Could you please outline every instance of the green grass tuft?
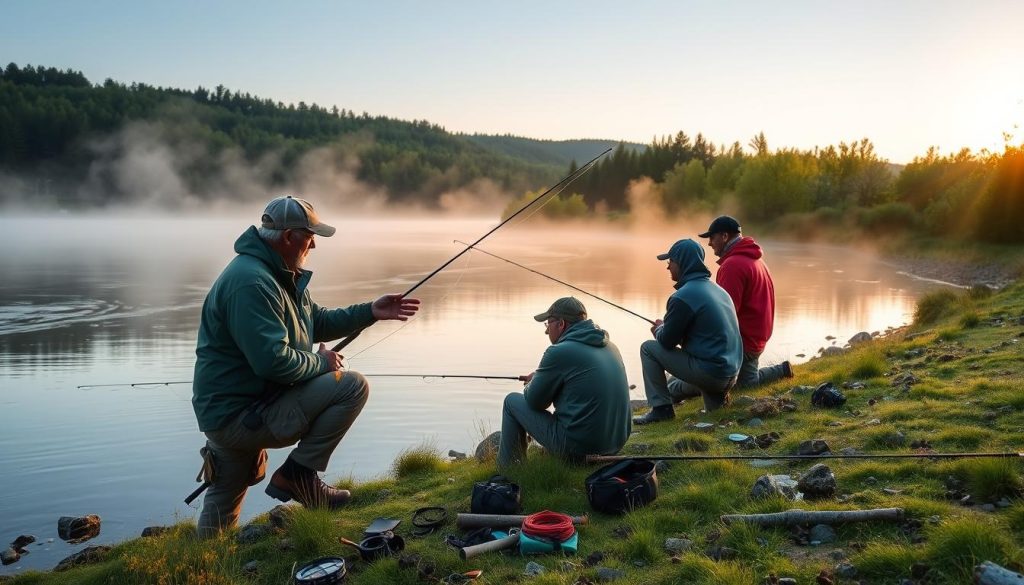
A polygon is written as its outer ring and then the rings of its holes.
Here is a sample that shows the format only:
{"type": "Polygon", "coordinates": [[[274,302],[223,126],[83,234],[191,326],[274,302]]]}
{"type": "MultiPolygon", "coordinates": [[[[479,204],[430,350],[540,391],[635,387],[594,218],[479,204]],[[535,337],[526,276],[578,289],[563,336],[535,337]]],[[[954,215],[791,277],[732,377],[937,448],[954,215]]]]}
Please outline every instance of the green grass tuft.
{"type": "Polygon", "coordinates": [[[971,518],[960,518],[942,524],[930,530],[924,560],[938,574],[955,583],[967,583],[972,581],[973,567],[983,561],[987,560],[1003,565],[1012,560],[1014,546],[1009,537],[1000,531],[994,530],[990,521],[971,518]]]}
{"type": "Polygon", "coordinates": [[[970,494],[979,502],[995,502],[1004,497],[1015,498],[1024,494],[1024,483],[1018,474],[1016,461],[1004,459],[972,459],[961,463],[960,466],[963,474],[967,479],[970,494]]]}
{"type": "Polygon", "coordinates": [[[437,446],[432,443],[425,443],[419,446],[410,448],[400,453],[393,463],[391,471],[396,478],[404,478],[413,474],[441,471],[446,465],[446,461],[442,458],[437,446]]]}
{"type": "Polygon", "coordinates": [[[868,379],[878,377],[887,371],[888,367],[885,356],[880,349],[873,348],[869,350],[858,352],[854,360],[850,374],[854,379],[868,379]]]}
{"type": "Polygon", "coordinates": [[[920,555],[914,548],[906,544],[876,543],[871,543],[861,552],[851,559],[852,563],[857,568],[860,575],[873,579],[885,580],[885,582],[899,582],[900,578],[909,576],[911,565],[916,561],[920,555]]]}
{"type": "Polygon", "coordinates": [[[952,314],[959,302],[959,296],[953,291],[947,289],[943,289],[927,294],[919,299],[916,306],[913,319],[915,324],[920,325],[930,325],[947,316],[952,314]]]}

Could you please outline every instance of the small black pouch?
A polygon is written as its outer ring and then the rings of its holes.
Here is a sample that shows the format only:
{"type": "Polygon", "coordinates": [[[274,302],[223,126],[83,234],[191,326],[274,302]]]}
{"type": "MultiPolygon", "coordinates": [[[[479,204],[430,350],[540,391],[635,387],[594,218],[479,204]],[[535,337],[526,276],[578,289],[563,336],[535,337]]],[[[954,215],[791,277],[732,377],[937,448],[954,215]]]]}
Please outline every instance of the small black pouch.
{"type": "Polygon", "coordinates": [[[509,515],[520,514],[522,509],[519,485],[511,482],[503,476],[495,475],[485,482],[475,482],[473,489],[471,503],[471,512],[477,514],[486,514],[509,515]]]}
{"type": "Polygon", "coordinates": [[[826,382],[819,385],[813,392],[811,396],[811,403],[815,406],[830,408],[839,406],[845,403],[846,399],[845,395],[830,382],[826,382]]]}
{"type": "Polygon", "coordinates": [[[610,464],[596,471],[586,478],[585,485],[589,503],[597,511],[613,514],[621,514],[643,506],[657,499],[658,483],[654,462],[649,460],[626,459],[622,461],[610,464]]]}

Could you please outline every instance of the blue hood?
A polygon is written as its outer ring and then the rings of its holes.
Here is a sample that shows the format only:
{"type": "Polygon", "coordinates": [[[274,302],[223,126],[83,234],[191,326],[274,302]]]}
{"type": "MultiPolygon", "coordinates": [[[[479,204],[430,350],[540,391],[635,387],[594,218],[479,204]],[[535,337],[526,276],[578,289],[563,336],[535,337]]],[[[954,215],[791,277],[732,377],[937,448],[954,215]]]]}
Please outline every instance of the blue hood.
{"type": "Polygon", "coordinates": [[[668,253],[657,256],[662,260],[668,259],[676,262],[680,268],[679,275],[676,286],[678,288],[687,282],[701,278],[709,279],[711,273],[704,263],[705,255],[703,246],[691,239],[683,239],[674,243],[668,253]]]}

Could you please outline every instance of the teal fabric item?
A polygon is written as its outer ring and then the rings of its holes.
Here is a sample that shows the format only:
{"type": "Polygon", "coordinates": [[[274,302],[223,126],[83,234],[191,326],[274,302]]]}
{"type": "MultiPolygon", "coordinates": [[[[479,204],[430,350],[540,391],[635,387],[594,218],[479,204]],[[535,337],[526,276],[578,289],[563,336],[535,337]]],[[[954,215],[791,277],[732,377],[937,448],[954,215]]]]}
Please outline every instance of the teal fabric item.
{"type": "Polygon", "coordinates": [[[588,319],[571,324],[558,340],[545,351],[531,381],[524,389],[525,400],[532,410],[542,411],[554,404],[554,415],[567,440],[566,452],[582,454],[609,454],[618,452],[630,434],[631,424],[630,398],[626,373],[619,350],[609,339],[608,334],[588,319]]]}
{"type": "Polygon", "coordinates": [[[578,533],[574,532],[570,538],[563,542],[556,542],[544,538],[532,537],[522,532],[520,532],[519,549],[521,555],[532,554],[544,554],[554,552],[562,552],[566,554],[576,554],[578,547],[578,533]]]}
{"type": "Polygon", "coordinates": [[[197,342],[192,403],[201,431],[213,431],[222,428],[263,394],[267,381],[286,386],[305,381],[328,371],[328,361],[313,350],[313,343],[341,338],[374,322],[370,303],[329,310],[312,303],[307,287],[313,273],[304,269],[296,273],[287,270],[281,257],[260,238],[255,227],[251,226],[235,242],[234,249],[237,254],[215,281],[203,304],[197,342]]]}

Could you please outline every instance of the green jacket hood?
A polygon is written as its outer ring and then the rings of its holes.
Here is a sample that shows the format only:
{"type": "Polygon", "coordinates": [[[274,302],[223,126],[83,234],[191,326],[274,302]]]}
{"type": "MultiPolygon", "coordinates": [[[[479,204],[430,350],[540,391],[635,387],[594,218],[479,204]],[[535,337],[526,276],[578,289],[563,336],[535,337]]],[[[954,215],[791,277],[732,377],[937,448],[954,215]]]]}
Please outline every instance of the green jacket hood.
{"type": "Polygon", "coordinates": [[[573,324],[567,329],[559,339],[557,343],[561,343],[567,341],[573,341],[596,347],[603,347],[607,345],[609,341],[609,336],[606,331],[596,326],[592,320],[586,319],[573,324]]]}
{"type": "Polygon", "coordinates": [[[257,258],[269,267],[275,279],[293,294],[304,289],[312,275],[311,271],[299,269],[299,279],[295,278],[294,273],[285,266],[283,258],[261,238],[255,226],[251,226],[238,237],[234,245],[234,250],[237,254],[251,256],[257,258]]]}

